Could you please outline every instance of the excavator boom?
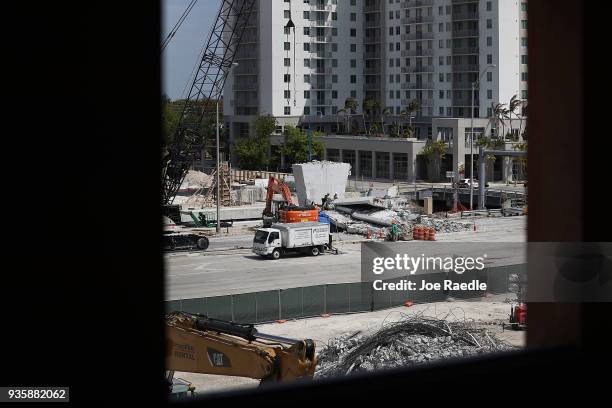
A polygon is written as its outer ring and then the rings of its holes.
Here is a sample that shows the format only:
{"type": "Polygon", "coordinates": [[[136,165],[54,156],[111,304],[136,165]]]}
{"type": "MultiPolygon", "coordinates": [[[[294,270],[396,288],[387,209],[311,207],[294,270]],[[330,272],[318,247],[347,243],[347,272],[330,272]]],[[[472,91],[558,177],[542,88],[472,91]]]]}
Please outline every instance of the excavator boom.
{"type": "Polygon", "coordinates": [[[166,362],[167,370],[196,373],[245,377],[267,381],[289,381],[301,378],[313,378],[316,363],[315,349],[313,340],[296,340],[259,333],[252,325],[244,325],[208,318],[204,316],[175,311],[166,317],[167,343],[166,362]]]}

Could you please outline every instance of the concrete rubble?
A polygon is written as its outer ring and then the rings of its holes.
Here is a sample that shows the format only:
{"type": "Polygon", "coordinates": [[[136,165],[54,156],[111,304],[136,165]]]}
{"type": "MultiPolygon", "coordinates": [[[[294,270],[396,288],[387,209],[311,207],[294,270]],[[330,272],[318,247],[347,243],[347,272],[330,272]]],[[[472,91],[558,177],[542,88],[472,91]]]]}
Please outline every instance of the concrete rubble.
{"type": "Polygon", "coordinates": [[[449,321],[445,319],[428,318],[418,314],[385,326],[373,334],[363,335],[359,332],[340,336],[332,339],[318,352],[318,364],[314,377],[321,378],[339,376],[384,369],[396,368],[428,363],[434,361],[449,358],[456,358],[516,349],[515,347],[497,338],[492,332],[469,321],[449,321]]]}

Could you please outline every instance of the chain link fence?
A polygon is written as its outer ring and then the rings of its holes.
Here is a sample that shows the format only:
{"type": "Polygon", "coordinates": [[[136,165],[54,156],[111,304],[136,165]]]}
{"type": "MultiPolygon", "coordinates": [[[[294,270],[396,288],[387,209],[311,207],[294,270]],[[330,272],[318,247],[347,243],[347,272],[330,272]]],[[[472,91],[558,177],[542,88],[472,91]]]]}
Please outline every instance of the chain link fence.
{"type": "MultiPolygon", "coordinates": [[[[409,301],[416,303],[426,303],[444,301],[449,297],[460,298],[472,298],[485,296],[485,291],[463,291],[450,293],[444,290],[418,291],[374,291],[371,282],[357,282],[355,283],[329,284],[232,295],[166,301],[165,306],[167,312],[180,311],[203,314],[213,318],[244,323],[262,323],[319,316],[325,314],[340,314],[375,311],[400,306],[409,301]]],[[[462,274],[446,273],[427,274],[427,282],[442,282],[447,279],[460,283],[476,280],[487,283],[487,292],[495,294],[508,293],[516,277],[525,277],[527,272],[527,264],[520,264],[485,269],[481,271],[470,271],[462,274]]],[[[406,277],[384,280],[389,283],[398,282],[406,277]]]]}

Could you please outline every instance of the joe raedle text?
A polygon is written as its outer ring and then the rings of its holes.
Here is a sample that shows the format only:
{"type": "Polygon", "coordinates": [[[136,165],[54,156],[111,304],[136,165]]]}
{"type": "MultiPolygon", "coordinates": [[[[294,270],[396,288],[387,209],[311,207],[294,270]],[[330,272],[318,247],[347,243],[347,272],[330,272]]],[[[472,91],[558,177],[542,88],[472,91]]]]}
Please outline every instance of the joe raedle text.
{"type": "Polygon", "coordinates": [[[459,275],[469,271],[482,271],[485,267],[486,254],[479,257],[464,257],[454,256],[450,257],[432,256],[426,256],[422,254],[418,256],[398,255],[391,257],[375,257],[372,261],[372,273],[382,278],[371,281],[375,291],[486,291],[488,284],[477,279],[459,282],[450,278],[453,273],[459,275]],[[402,279],[390,281],[382,279],[385,272],[401,273],[407,275],[418,275],[411,278],[402,279]],[[439,281],[430,281],[427,277],[440,272],[446,272],[449,278],[439,281]]]}

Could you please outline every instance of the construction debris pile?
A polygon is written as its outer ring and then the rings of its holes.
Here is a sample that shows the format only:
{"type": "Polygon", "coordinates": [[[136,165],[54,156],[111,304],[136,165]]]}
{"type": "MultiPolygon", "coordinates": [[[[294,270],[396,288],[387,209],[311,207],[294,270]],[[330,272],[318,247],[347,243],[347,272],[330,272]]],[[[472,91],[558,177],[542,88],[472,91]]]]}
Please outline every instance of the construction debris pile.
{"type": "Polygon", "coordinates": [[[473,323],[465,321],[448,321],[444,319],[429,318],[418,314],[406,318],[398,322],[387,325],[372,335],[347,334],[333,339],[318,354],[318,364],[315,377],[323,378],[377,370],[395,368],[427,363],[441,359],[470,356],[487,353],[512,350],[516,348],[499,339],[484,328],[479,328],[473,323]]]}

